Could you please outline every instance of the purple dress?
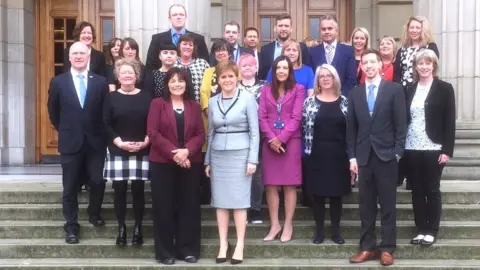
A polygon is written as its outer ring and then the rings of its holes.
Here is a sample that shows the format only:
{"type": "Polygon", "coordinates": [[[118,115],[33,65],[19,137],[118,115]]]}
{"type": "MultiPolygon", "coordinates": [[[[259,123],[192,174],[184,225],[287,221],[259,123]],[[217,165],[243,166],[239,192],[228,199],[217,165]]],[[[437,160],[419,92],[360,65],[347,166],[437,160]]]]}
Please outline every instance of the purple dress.
{"type": "Polygon", "coordinates": [[[279,185],[300,186],[302,182],[302,172],[301,165],[302,149],[301,126],[302,114],[305,88],[301,85],[297,83],[292,90],[287,91],[284,97],[280,99],[282,104],[281,108],[280,118],[285,124],[284,128],[280,129],[274,127],[274,122],[278,119],[277,106],[277,102],[271,92],[271,85],[264,86],[261,90],[259,109],[259,116],[260,128],[264,139],[262,145],[262,177],[265,185],[279,185]],[[271,149],[268,142],[275,137],[286,144],[287,148],[286,152],[282,154],[277,153],[271,149]]]}

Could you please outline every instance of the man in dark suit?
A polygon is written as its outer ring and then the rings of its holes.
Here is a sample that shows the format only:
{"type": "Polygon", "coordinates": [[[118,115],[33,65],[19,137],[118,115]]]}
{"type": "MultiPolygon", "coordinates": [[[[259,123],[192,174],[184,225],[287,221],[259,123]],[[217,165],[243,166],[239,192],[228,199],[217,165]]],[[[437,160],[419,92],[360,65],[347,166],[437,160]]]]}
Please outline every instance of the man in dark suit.
{"type": "Polygon", "coordinates": [[[66,222],[64,226],[66,233],[66,243],[75,244],[79,242],[78,237],[79,226],[78,221],[78,209],[77,190],[80,183],[79,175],[82,170],[86,169],[88,173],[90,190],[89,205],[87,210],[90,223],[95,226],[102,226],[106,223],[101,219],[100,214],[105,187],[105,183],[103,179],[103,167],[106,151],[106,139],[102,115],[103,104],[108,92],[108,87],[106,79],[86,70],[89,59],[88,47],[80,42],[76,42],[70,47],[69,56],[71,64],[71,70],[51,79],[47,106],[51,123],[58,132],[58,150],[61,155],[63,191],[62,201],[63,207],[63,214],[66,222]]]}
{"type": "MultiPolygon", "coordinates": [[[[275,31],[277,36],[276,40],[262,46],[259,58],[259,70],[258,75],[259,79],[265,80],[273,62],[277,57],[281,55],[282,47],[285,41],[289,40],[291,38],[292,30],[292,19],[290,15],[281,15],[276,18],[276,22],[275,31]]],[[[302,63],[305,65],[309,65],[309,55],[307,46],[303,43],[300,43],[302,56],[302,63]]]]}
{"type": "Polygon", "coordinates": [[[194,38],[198,49],[197,53],[198,57],[208,62],[209,58],[208,50],[206,45],[204,36],[192,32],[185,29],[185,25],[187,17],[186,9],[183,5],[177,4],[173,4],[169,9],[169,17],[172,27],[170,30],[160,33],[152,35],[152,39],[148,50],[146,62],[146,70],[151,71],[161,67],[161,63],[159,59],[160,45],[163,43],[178,45],[177,43],[181,36],[186,33],[190,33],[194,38]]]}
{"type": "Polygon", "coordinates": [[[323,42],[319,45],[314,47],[309,50],[310,64],[315,74],[317,67],[325,63],[330,64],[335,67],[341,81],[342,87],[341,91],[344,96],[348,96],[348,91],[356,86],[356,65],[353,47],[348,45],[342,44],[337,41],[338,35],[338,23],[336,17],[332,15],[326,15],[321,18],[321,33],[323,42]]]}
{"type": "MultiPolygon", "coordinates": [[[[230,58],[230,60],[238,64],[241,54],[248,54],[255,55],[253,50],[248,48],[243,47],[238,44],[238,41],[240,33],[240,26],[238,22],[232,21],[228,21],[224,26],[224,32],[223,36],[226,41],[234,48],[234,50],[230,58]]],[[[210,52],[210,62],[209,62],[211,66],[216,66],[217,62],[214,54],[210,52]]]]}
{"type": "Polygon", "coordinates": [[[358,263],[377,258],[375,226],[377,214],[377,200],[380,205],[381,219],[381,231],[382,241],[379,248],[381,253],[381,265],[393,265],[393,253],[396,247],[396,194],[397,164],[404,151],[406,132],[406,108],[405,95],[401,85],[383,80],[379,73],[382,68],[382,62],[380,52],[368,48],[361,56],[361,69],[366,75],[366,82],[350,91],[348,102],[347,142],[350,161],[350,168],[352,172],[358,175],[359,181],[360,214],[362,234],[360,240],[360,252],[350,259],[350,263],[358,263]]]}

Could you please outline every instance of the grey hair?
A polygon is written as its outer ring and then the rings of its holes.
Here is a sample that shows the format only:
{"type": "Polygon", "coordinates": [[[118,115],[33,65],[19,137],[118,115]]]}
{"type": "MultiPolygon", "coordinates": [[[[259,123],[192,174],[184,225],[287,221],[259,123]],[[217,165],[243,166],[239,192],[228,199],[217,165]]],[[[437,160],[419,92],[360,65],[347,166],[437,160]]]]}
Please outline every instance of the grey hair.
{"type": "Polygon", "coordinates": [[[141,63],[137,60],[132,60],[123,58],[116,61],[115,62],[115,67],[114,72],[115,78],[119,79],[118,78],[118,75],[121,67],[124,66],[129,66],[133,68],[137,82],[140,81],[140,75],[142,67],[141,63]]]}
{"type": "Polygon", "coordinates": [[[315,74],[314,81],[314,93],[317,94],[321,93],[322,88],[321,90],[319,83],[319,79],[320,71],[323,69],[327,70],[333,77],[334,83],[333,87],[335,88],[335,92],[339,97],[341,94],[341,81],[337,71],[336,70],[332,65],[328,64],[322,64],[321,66],[317,67],[315,74]]]}

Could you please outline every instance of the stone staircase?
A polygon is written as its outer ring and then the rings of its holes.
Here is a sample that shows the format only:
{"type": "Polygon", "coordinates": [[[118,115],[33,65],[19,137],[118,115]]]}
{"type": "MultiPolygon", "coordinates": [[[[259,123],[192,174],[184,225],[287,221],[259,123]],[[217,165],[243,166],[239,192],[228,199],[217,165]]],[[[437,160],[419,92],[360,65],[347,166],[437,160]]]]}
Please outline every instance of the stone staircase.
{"type": "MultiPolygon", "coordinates": [[[[61,204],[61,184],[53,182],[32,182],[2,181],[0,185],[0,269],[152,269],[166,267],[155,262],[153,250],[150,191],[147,191],[147,205],[144,228],[146,242],[143,247],[137,248],[130,246],[118,249],[115,245],[117,229],[113,207],[113,192],[110,185],[107,186],[104,208],[102,216],[108,221],[104,228],[95,228],[87,223],[86,209],[87,195],[84,191],[79,195],[81,228],[79,245],[66,245],[64,238],[61,204]]],[[[399,187],[397,196],[398,248],[395,254],[396,262],[389,268],[402,269],[480,269],[480,181],[444,180],[442,184],[444,206],[439,241],[432,247],[411,246],[408,241],[414,235],[410,193],[399,187]]],[[[283,244],[278,241],[266,243],[261,241],[268,231],[268,222],[256,225],[248,225],[244,263],[235,268],[246,269],[382,269],[377,260],[358,265],[351,265],[347,259],[357,251],[360,226],[358,206],[358,190],[344,199],[344,212],[341,229],[342,235],[347,239],[345,245],[339,246],[328,240],[323,244],[317,245],[311,243],[315,228],[311,211],[299,205],[295,214],[294,240],[283,244]]],[[[233,268],[230,264],[216,265],[214,261],[218,250],[217,233],[214,210],[205,205],[202,209],[202,254],[199,264],[188,264],[178,261],[176,265],[167,267],[173,269],[216,269],[233,268]]],[[[233,245],[235,241],[233,221],[229,231],[233,245]]],[[[327,221],[326,226],[326,235],[328,239],[330,228],[327,221]]],[[[132,228],[131,220],[127,225],[129,233],[132,228]]],[[[265,222],[269,216],[264,208],[265,222]]],[[[133,220],[130,211],[128,219],[133,220]]]]}

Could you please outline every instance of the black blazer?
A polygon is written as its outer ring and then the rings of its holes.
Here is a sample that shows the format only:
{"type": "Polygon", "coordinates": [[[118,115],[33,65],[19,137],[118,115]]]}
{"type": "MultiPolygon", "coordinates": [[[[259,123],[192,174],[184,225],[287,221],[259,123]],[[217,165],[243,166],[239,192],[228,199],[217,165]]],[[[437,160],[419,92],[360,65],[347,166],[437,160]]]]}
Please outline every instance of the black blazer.
{"type": "Polygon", "coordinates": [[[396,155],[402,156],[405,144],[407,120],[406,119],[406,109],[405,96],[403,88],[400,84],[387,81],[382,79],[378,91],[372,116],[371,117],[368,109],[366,89],[365,83],[352,89],[349,93],[348,104],[347,135],[348,153],[350,159],[356,158],[358,166],[365,166],[368,162],[371,150],[372,148],[379,158],[384,161],[388,161],[396,159],[396,155]]]}
{"type": "MultiPolygon", "coordinates": [[[[258,75],[259,79],[264,80],[266,79],[268,72],[272,65],[274,60],[275,48],[275,41],[274,41],[262,46],[261,50],[259,54],[259,70],[258,75]]],[[[310,66],[309,65],[309,55],[307,46],[303,43],[300,43],[301,50],[302,56],[302,64],[310,66]]]]}
{"type": "MultiPolygon", "coordinates": [[[[90,61],[89,71],[101,76],[106,77],[107,77],[106,64],[106,60],[105,55],[104,53],[93,48],[91,48],[90,61]]],[[[64,52],[64,56],[63,71],[66,72],[70,72],[71,66],[71,64],[69,60],[69,46],[64,52]]]]}
{"type": "MultiPolygon", "coordinates": [[[[173,44],[171,33],[170,29],[164,32],[152,35],[151,43],[150,43],[147,55],[146,64],[146,70],[149,71],[160,68],[162,64],[159,59],[160,47],[161,44],[173,44]]],[[[195,43],[197,47],[197,57],[203,59],[209,63],[209,55],[204,36],[195,33],[190,31],[186,30],[186,32],[192,35],[195,39],[195,43]]]]}
{"type": "MultiPolygon", "coordinates": [[[[427,135],[433,143],[442,144],[442,153],[452,158],[454,149],[456,122],[455,119],[455,99],[453,86],[449,83],[435,78],[432,83],[431,88],[425,102],[425,127],[427,135]]],[[[410,124],[411,120],[410,108],[415,94],[418,83],[415,84],[406,88],[407,107],[407,123],[410,124]]]]}
{"type": "MultiPolygon", "coordinates": [[[[239,53],[239,57],[243,54],[250,54],[254,56],[255,56],[255,54],[253,50],[248,48],[243,47],[239,45],[238,44],[239,53]]],[[[215,57],[215,54],[211,52],[210,55],[210,59],[209,63],[211,67],[216,66],[218,62],[217,61],[215,57]]],[[[233,60],[235,58],[231,59],[233,60]]],[[[233,57],[235,56],[231,56],[233,57]]]]}
{"type": "Polygon", "coordinates": [[[50,84],[47,106],[50,120],[52,124],[58,132],[58,151],[62,154],[74,154],[80,150],[85,138],[91,146],[100,151],[104,151],[106,146],[106,135],[102,117],[104,101],[108,92],[108,86],[105,78],[90,72],[88,73],[87,84],[87,93],[84,107],[82,108],[77,94],[71,72],[66,72],[51,79],[50,84]]]}

